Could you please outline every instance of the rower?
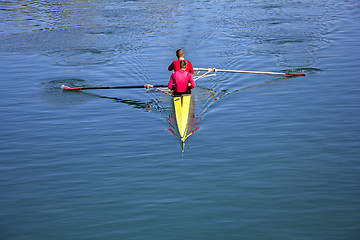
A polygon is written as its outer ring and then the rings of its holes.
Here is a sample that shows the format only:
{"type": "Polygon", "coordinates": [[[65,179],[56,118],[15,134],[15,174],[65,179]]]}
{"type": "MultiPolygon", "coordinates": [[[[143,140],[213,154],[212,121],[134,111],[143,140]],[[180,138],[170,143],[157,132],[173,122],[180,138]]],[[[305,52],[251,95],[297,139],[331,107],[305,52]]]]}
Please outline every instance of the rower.
{"type": "Polygon", "coordinates": [[[192,74],[187,71],[186,71],[188,64],[188,62],[184,60],[183,59],[180,63],[180,69],[179,71],[175,71],[171,76],[168,86],[169,89],[173,90],[173,94],[174,96],[184,94],[191,94],[191,89],[197,86],[193,79],[192,74]]]}
{"type": "Polygon", "coordinates": [[[192,74],[194,74],[194,71],[192,65],[190,61],[184,59],[184,53],[182,49],[178,49],[176,52],[176,57],[177,55],[178,60],[173,61],[168,68],[169,71],[175,70],[173,71],[179,71],[181,69],[180,64],[181,61],[185,60],[188,64],[186,70],[188,72],[192,74]]]}

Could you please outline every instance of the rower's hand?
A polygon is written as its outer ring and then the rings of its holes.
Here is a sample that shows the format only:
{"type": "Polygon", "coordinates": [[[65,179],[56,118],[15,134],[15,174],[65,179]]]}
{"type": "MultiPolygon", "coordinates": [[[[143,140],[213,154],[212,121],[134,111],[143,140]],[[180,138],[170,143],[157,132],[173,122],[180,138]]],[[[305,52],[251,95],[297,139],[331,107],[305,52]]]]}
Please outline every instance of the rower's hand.
{"type": "Polygon", "coordinates": [[[191,85],[191,83],[188,83],[188,87],[192,86],[191,85]]]}

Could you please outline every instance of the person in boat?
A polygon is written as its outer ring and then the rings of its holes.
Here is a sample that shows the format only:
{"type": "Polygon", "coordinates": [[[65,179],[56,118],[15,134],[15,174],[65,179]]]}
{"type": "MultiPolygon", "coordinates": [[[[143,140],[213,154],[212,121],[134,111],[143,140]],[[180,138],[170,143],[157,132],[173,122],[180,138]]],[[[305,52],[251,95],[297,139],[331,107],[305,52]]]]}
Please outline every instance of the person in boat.
{"type": "Polygon", "coordinates": [[[197,86],[193,78],[192,74],[187,71],[188,62],[184,60],[183,59],[180,63],[180,70],[173,72],[169,81],[168,86],[169,89],[173,90],[173,95],[177,95],[187,93],[187,94],[191,94],[191,89],[197,86]]]}
{"type": "Polygon", "coordinates": [[[177,55],[178,60],[173,61],[168,68],[169,71],[179,71],[181,69],[180,64],[180,62],[184,60],[188,63],[187,66],[186,71],[192,74],[194,74],[194,71],[191,62],[189,60],[185,60],[184,57],[184,53],[182,49],[178,49],[176,52],[176,57],[177,55]]]}

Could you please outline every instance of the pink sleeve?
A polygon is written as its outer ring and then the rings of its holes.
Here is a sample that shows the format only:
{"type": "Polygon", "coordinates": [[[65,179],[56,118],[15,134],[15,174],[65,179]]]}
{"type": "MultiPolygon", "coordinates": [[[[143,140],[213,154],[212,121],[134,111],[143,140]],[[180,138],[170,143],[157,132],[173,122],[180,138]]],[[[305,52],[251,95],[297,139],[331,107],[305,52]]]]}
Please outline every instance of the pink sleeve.
{"type": "Polygon", "coordinates": [[[191,75],[190,73],[188,74],[189,78],[189,82],[191,83],[191,87],[189,88],[195,88],[196,86],[196,84],[194,80],[193,79],[192,73],[191,75]]]}
{"type": "Polygon", "coordinates": [[[173,85],[174,81],[173,83],[173,78],[174,72],[171,76],[170,80],[168,84],[168,88],[172,90],[173,90],[173,85]]]}

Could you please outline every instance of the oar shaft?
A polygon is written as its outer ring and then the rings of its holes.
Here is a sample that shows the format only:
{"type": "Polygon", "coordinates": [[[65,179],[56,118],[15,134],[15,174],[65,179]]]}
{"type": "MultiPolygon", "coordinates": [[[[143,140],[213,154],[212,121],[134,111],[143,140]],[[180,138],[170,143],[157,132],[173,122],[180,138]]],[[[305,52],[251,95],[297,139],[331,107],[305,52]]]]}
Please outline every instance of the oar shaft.
{"type": "Polygon", "coordinates": [[[220,72],[224,72],[241,73],[248,73],[261,74],[265,74],[282,75],[295,75],[305,75],[305,73],[289,73],[273,72],[255,71],[236,70],[232,70],[218,69],[213,68],[209,69],[205,68],[194,68],[194,71],[203,71],[220,72]]]}
{"type": "Polygon", "coordinates": [[[153,85],[147,84],[147,85],[129,86],[118,86],[100,87],[81,87],[73,88],[62,85],[64,86],[60,87],[64,90],[84,90],[101,89],[121,89],[138,88],[148,88],[146,89],[152,88],[163,87],[167,87],[167,85],[153,85]]]}

